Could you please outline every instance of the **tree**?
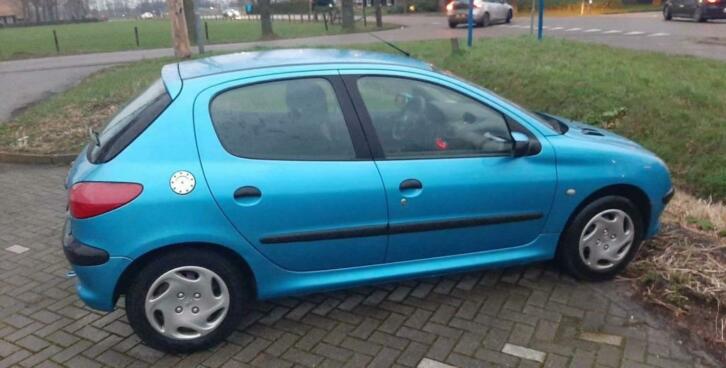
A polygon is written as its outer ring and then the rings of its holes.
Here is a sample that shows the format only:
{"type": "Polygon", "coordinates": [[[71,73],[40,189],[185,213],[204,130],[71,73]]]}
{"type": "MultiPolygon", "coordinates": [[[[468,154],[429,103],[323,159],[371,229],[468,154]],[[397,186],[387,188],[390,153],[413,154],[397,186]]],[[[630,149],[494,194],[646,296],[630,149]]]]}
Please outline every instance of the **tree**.
{"type": "Polygon", "coordinates": [[[190,46],[186,22],[184,14],[183,0],[167,0],[167,5],[171,22],[173,44],[175,52],[175,56],[179,58],[189,58],[191,54],[190,46]]]}
{"type": "Polygon", "coordinates": [[[383,0],[373,0],[373,4],[375,8],[376,27],[381,28],[382,28],[383,24],[382,23],[382,12],[381,1],[383,0]]]}
{"type": "Polygon", "coordinates": [[[270,0],[258,0],[258,5],[261,23],[261,27],[262,37],[267,39],[275,37],[272,26],[271,13],[270,0]]]}
{"type": "Polygon", "coordinates": [[[354,21],[353,0],[342,0],[342,26],[344,30],[349,31],[353,31],[355,27],[354,21]]]}
{"type": "Polygon", "coordinates": [[[190,42],[196,43],[196,31],[195,24],[196,22],[194,10],[194,0],[183,0],[183,4],[186,24],[187,28],[187,33],[189,36],[190,42]]]}

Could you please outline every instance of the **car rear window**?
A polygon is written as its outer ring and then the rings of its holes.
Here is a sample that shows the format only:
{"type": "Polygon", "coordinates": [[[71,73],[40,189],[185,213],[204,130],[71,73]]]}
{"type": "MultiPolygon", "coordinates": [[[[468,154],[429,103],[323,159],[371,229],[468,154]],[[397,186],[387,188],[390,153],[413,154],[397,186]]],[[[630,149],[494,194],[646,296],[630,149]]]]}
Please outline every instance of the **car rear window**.
{"type": "Polygon", "coordinates": [[[108,162],[121,152],[153,122],[165,109],[171,103],[171,99],[161,79],[159,79],[119,111],[98,134],[92,132],[92,136],[88,153],[89,159],[92,163],[101,163],[108,162]]]}

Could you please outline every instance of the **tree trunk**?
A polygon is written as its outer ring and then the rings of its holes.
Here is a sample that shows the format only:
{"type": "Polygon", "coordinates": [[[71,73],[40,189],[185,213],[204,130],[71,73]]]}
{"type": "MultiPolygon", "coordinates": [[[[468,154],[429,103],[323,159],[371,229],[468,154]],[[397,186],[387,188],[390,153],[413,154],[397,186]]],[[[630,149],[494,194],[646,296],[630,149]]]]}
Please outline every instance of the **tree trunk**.
{"type": "Polygon", "coordinates": [[[195,21],[194,4],[194,0],[183,0],[183,4],[186,24],[187,28],[187,33],[189,37],[191,43],[196,43],[196,34],[195,21]]]}
{"type": "Polygon", "coordinates": [[[175,56],[179,58],[189,58],[191,55],[189,40],[183,5],[182,0],[167,0],[167,8],[169,12],[171,23],[173,44],[175,52],[175,56]]]}
{"type": "Polygon", "coordinates": [[[344,30],[349,31],[353,31],[355,27],[354,21],[353,0],[342,0],[342,26],[344,30]]]}
{"type": "Polygon", "coordinates": [[[383,23],[382,22],[382,8],[381,4],[382,0],[373,0],[373,4],[375,8],[375,11],[376,25],[378,28],[382,28],[383,23]]]}
{"type": "Polygon", "coordinates": [[[270,4],[270,0],[258,0],[258,5],[261,23],[262,38],[273,38],[274,36],[272,25],[270,4]]]}

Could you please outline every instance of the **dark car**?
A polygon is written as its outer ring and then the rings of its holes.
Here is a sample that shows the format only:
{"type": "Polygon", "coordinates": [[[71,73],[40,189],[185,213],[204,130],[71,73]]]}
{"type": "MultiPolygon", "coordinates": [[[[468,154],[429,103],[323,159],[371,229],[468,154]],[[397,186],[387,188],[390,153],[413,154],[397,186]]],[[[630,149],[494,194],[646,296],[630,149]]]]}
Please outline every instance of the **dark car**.
{"type": "Polygon", "coordinates": [[[680,17],[691,18],[698,22],[704,22],[710,19],[726,19],[726,0],[669,0],[664,3],[663,12],[664,19],[668,21],[675,17],[680,17]]]}

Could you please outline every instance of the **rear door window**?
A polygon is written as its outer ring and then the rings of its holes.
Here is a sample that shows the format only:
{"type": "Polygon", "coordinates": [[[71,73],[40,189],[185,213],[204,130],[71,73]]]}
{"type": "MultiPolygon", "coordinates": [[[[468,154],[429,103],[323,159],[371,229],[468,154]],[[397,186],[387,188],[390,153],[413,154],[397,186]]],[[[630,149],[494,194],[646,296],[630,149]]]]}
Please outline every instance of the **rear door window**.
{"type": "Polygon", "coordinates": [[[304,78],[269,82],[241,87],[225,91],[215,97],[211,102],[210,111],[212,122],[218,137],[224,148],[233,155],[247,158],[281,160],[352,160],[356,158],[354,147],[339,103],[333,88],[329,81],[323,78],[304,78]]]}
{"type": "Polygon", "coordinates": [[[96,137],[92,137],[89,152],[89,161],[96,163],[101,163],[110,161],[124,149],[154,121],[166,108],[171,102],[171,98],[165,88],[163,81],[159,79],[117,113],[106,125],[96,137]]]}

